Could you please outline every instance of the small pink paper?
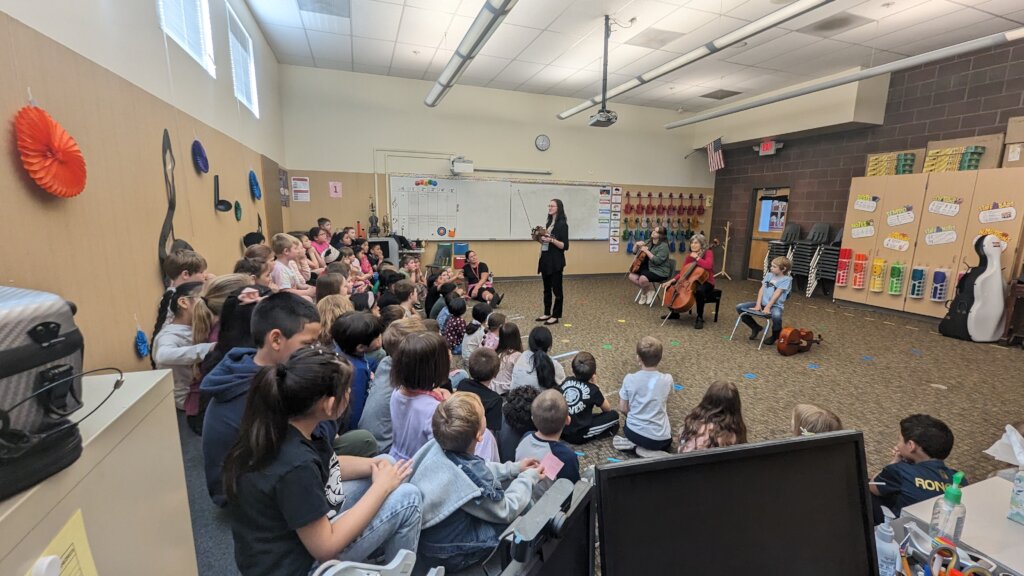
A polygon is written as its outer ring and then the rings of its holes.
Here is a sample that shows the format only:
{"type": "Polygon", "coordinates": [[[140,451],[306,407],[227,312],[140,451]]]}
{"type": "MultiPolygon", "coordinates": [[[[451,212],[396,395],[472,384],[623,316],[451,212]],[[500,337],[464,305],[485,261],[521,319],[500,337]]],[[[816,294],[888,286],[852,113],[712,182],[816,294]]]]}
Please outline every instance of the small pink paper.
{"type": "Polygon", "coordinates": [[[550,450],[540,463],[543,468],[545,476],[552,480],[555,480],[558,474],[565,464],[552,453],[550,450]]]}

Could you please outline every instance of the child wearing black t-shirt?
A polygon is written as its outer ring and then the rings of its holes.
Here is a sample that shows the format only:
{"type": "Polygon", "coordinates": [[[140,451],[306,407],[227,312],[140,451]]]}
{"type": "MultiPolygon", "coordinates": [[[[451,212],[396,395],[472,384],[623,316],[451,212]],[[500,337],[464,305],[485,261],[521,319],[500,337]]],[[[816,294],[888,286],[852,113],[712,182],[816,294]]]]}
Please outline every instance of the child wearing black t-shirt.
{"type": "MultiPolygon", "coordinates": [[[[954,442],[954,436],[951,430],[944,422],[928,415],[916,414],[907,417],[900,421],[900,437],[893,451],[893,461],[878,474],[868,488],[880,504],[889,508],[898,517],[904,507],[943,494],[956,471],[946,466],[944,460],[951,452],[954,442]]],[[[876,512],[876,523],[881,523],[881,516],[876,512]]]]}
{"type": "Polygon", "coordinates": [[[613,435],[619,430],[619,414],[611,408],[610,402],[605,398],[600,388],[595,384],[596,372],[596,360],[590,352],[580,352],[574,357],[572,364],[573,378],[568,378],[560,385],[560,390],[567,404],[571,421],[563,430],[562,439],[573,444],[581,444],[608,434],[613,435]],[[594,414],[594,408],[599,408],[601,412],[594,414]]]}
{"type": "Polygon", "coordinates": [[[225,459],[223,472],[224,486],[229,505],[237,568],[243,575],[306,574],[318,563],[336,559],[364,562],[381,546],[389,562],[401,549],[416,551],[421,521],[421,494],[416,487],[402,482],[411,475],[411,463],[335,455],[330,440],[333,434],[323,432],[324,422],[334,425],[345,409],[352,373],[351,364],[335,353],[318,345],[297,350],[285,364],[262,367],[253,380],[242,421],[243,432],[225,459]]]}

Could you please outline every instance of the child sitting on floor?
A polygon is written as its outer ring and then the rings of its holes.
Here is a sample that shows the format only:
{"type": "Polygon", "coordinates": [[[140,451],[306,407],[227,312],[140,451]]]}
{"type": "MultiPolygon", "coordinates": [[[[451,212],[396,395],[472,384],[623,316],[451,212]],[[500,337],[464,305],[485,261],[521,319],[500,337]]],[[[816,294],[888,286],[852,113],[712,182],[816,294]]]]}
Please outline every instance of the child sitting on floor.
{"type": "Polygon", "coordinates": [[[309,286],[298,272],[290,266],[299,258],[302,250],[301,246],[293,236],[286,234],[280,233],[274,235],[271,240],[272,247],[276,257],[272,274],[273,281],[282,291],[289,292],[313,301],[316,295],[314,286],[309,286]]]}
{"type": "Polygon", "coordinates": [[[794,407],[791,419],[792,436],[803,436],[842,430],[843,426],[838,416],[826,409],[810,404],[799,404],[794,407]]]}
{"type": "Polygon", "coordinates": [[[486,332],[481,345],[490,349],[497,350],[499,343],[499,331],[506,321],[506,316],[499,312],[492,312],[488,317],[486,323],[486,332]]]}
{"type": "Polygon", "coordinates": [[[531,405],[532,419],[538,430],[524,436],[516,450],[516,459],[534,458],[542,462],[549,452],[562,462],[562,467],[553,478],[549,470],[533,488],[533,501],[539,500],[555,480],[565,478],[574,483],[580,480],[579,465],[575,451],[568,445],[560,440],[563,429],[570,421],[567,405],[563,396],[556,390],[545,390],[538,395],[531,405]]]}
{"type": "MultiPolygon", "coordinates": [[[[769,273],[764,276],[755,302],[747,302],[741,303],[736,306],[737,315],[749,311],[771,316],[772,334],[763,342],[769,345],[774,344],[782,330],[782,317],[784,304],[791,290],[792,284],[792,277],[788,274],[793,266],[788,258],[780,256],[772,260],[769,273]]],[[[741,316],[742,320],[751,330],[750,340],[755,340],[762,330],[761,326],[750,314],[741,316]]]]}
{"type": "Polygon", "coordinates": [[[193,343],[193,316],[194,302],[203,287],[203,282],[187,282],[177,286],[170,294],[169,308],[173,315],[171,322],[158,326],[153,338],[153,359],[157,369],[170,368],[173,376],[173,394],[176,408],[183,411],[193,377],[193,367],[200,362],[213,347],[215,343],[193,343]]]}
{"type": "Polygon", "coordinates": [[[488,429],[496,433],[501,429],[503,398],[491,389],[490,384],[500,367],[500,362],[495,351],[485,348],[478,348],[470,357],[466,364],[468,369],[469,377],[462,380],[458,383],[458,390],[475,394],[479,396],[484,407],[488,429]]]}
{"type": "Polygon", "coordinates": [[[659,372],[657,368],[662,358],[663,347],[660,341],[650,336],[644,336],[636,346],[637,359],[641,369],[625,376],[620,392],[619,411],[627,415],[623,429],[624,436],[614,436],[612,446],[619,450],[636,450],[637,454],[643,457],[657,456],[661,452],[667,451],[672,442],[671,427],[667,412],[667,400],[673,385],[673,379],[671,375],[659,372]]]}
{"type": "Polygon", "coordinates": [[[447,310],[449,313],[446,321],[442,321],[439,316],[439,325],[451,351],[455,355],[461,356],[462,346],[463,340],[466,334],[466,324],[463,317],[466,311],[466,301],[459,297],[454,297],[449,300],[447,310]]]}
{"type": "Polygon", "coordinates": [[[461,351],[463,362],[468,362],[469,357],[476,349],[482,345],[485,335],[484,325],[488,322],[488,317],[493,313],[491,308],[488,304],[480,302],[474,305],[471,314],[472,318],[470,323],[466,326],[461,351]]]}
{"type": "Polygon", "coordinates": [[[563,432],[562,439],[573,444],[581,444],[608,434],[614,435],[619,430],[619,413],[611,409],[610,402],[606,399],[601,390],[595,383],[596,373],[596,359],[588,352],[579,352],[572,361],[573,377],[563,381],[560,390],[567,404],[570,421],[563,432]],[[600,413],[594,414],[594,408],[600,409],[600,413]]]}
{"type": "Polygon", "coordinates": [[[747,443],[747,430],[742,415],[741,403],[738,390],[733,383],[722,381],[716,381],[711,384],[698,405],[686,416],[679,438],[678,452],[683,453],[712,448],[747,443]]]}
{"type": "Polygon", "coordinates": [[[424,494],[422,509],[422,529],[417,555],[418,565],[422,567],[443,566],[446,571],[456,572],[484,560],[490,556],[498,544],[498,538],[503,529],[529,507],[533,488],[542,473],[538,460],[530,458],[518,462],[492,463],[473,455],[473,450],[482,440],[487,429],[483,406],[476,395],[458,392],[439,405],[430,420],[434,438],[414,455],[414,471],[409,482],[424,494]]]}
{"type": "Polygon", "coordinates": [[[496,349],[500,362],[499,373],[492,382],[492,389],[501,395],[508,393],[512,387],[513,374],[515,365],[523,353],[522,340],[518,326],[513,322],[505,322],[498,330],[498,344],[496,349]]]}
{"type": "MultiPolygon", "coordinates": [[[[897,444],[892,450],[893,462],[884,467],[869,486],[870,492],[877,497],[881,505],[888,507],[898,517],[904,507],[943,494],[947,486],[951,484],[956,471],[946,466],[944,459],[948,457],[954,445],[954,434],[944,422],[928,415],[916,414],[907,417],[900,421],[900,431],[897,444]]],[[[967,486],[966,478],[961,485],[967,486]]]]}

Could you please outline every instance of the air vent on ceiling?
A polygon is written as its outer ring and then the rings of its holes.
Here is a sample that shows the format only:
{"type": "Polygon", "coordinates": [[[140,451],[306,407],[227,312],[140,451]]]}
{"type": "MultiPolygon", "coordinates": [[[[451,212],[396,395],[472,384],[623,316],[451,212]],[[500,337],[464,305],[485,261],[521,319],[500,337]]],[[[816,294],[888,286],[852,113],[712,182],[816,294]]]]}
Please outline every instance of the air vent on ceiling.
{"type": "Polygon", "coordinates": [[[683,33],[659,29],[651,27],[637,34],[625,42],[625,44],[652,49],[660,49],[672,42],[684,36],[683,33]]]}
{"type": "Polygon", "coordinates": [[[799,32],[824,38],[828,38],[873,22],[874,20],[846,12],[842,12],[823,19],[797,30],[799,32]]]}
{"type": "Polygon", "coordinates": [[[302,11],[335,16],[349,18],[351,13],[350,4],[350,0],[298,0],[299,9],[302,11]]]}
{"type": "Polygon", "coordinates": [[[717,100],[723,100],[739,94],[742,92],[721,89],[719,89],[702,95],[699,97],[717,100]]]}

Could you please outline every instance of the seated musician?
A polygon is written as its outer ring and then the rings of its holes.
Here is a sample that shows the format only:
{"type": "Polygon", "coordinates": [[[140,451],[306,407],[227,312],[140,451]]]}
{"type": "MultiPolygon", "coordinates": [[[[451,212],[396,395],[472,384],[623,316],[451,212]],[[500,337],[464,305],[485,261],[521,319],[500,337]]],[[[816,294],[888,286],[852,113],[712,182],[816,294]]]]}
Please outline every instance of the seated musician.
{"type": "MultiPolygon", "coordinates": [[[[696,262],[697,266],[704,269],[708,272],[708,278],[706,282],[698,284],[694,290],[696,317],[694,325],[694,329],[702,329],[704,324],[703,314],[705,303],[710,300],[714,286],[714,261],[713,252],[709,249],[707,240],[703,235],[698,233],[693,236],[690,241],[690,250],[685,259],[679,273],[666,283],[668,287],[674,284],[679,280],[681,275],[689,269],[690,265],[696,262]]],[[[679,319],[678,312],[670,311],[661,319],[679,319]]]]}
{"type": "Polygon", "coordinates": [[[487,263],[481,262],[476,251],[471,250],[466,253],[467,260],[466,265],[461,269],[466,283],[466,294],[473,299],[490,304],[492,308],[499,306],[504,294],[497,294],[493,288],[491,275],[487,263]]]}
{"type": "Polygon", "coordinates": [[[634,249],[638,259],[642,259],[639,269],[629,274],[628,279],[642,290],[638,303],[644,305],[650,304],[656,296],[652,283],[665,282],[671,272],[670,253],[669,248],[665,240],[667,236],[667,229],[663,226],[658,226],[652,233],[650,245],[642,241],[636,243],[634,249]]]}

